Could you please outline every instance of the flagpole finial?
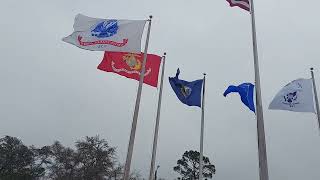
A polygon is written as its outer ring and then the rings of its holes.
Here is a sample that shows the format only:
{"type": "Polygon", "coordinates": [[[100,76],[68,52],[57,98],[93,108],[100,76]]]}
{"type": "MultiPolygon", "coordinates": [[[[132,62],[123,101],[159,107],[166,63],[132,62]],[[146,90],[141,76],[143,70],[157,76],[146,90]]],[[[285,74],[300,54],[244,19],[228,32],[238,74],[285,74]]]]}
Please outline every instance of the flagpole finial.
{"type": "Polygon", "coordinates": [[[312,67],[310,69],[312,72],[314,68],[312,67]]]}
{"type": "Polygon", "coordinates": [[[150,21],[153,17],[152,15],[149,15],[149,16],[150,21]]]}
{"type": "Polygon", "coordinates": [[[166,52],[164,52],[164,56],[166,56],[166,52]]]}
{"type": "Polygon", "coordinates": [[[203,73],[204,76],[206,76],[206,73],[203,73]]]}

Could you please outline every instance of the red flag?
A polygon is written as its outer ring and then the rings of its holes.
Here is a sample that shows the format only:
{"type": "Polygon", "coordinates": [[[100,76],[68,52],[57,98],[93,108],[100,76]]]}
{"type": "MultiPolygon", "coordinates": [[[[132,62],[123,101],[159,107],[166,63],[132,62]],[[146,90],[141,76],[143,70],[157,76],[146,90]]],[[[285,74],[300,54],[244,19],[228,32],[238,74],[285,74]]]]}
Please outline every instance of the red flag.
{"type": "MultiPolygon", "coordinates": [[[[139,54],[122,52],[105,52],[104,57],[101,63],[99,64],[98,69],[108,72],[113,72],[126,77],[129,78],[134,79],[139,81],[140,77],[140,73],[142,68],[143,57],[143,53],[139,54]]],[[[147,54],[146,68],[145,70],[144,83],[145,83],[152,86],[157,87],[158,83],[158,77],[161,60],[161,57],[156,55],[151,54],[147,54]]]]}

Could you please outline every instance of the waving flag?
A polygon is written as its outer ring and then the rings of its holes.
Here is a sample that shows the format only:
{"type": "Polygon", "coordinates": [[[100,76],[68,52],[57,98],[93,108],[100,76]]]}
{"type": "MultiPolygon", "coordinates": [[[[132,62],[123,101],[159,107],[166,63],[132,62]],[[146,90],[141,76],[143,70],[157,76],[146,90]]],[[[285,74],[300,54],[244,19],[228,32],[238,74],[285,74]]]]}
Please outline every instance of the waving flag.
{"type": "Polygon", "coordinates": [[[280,110],[285,110],[297,112],[310,112],[315,113],[314,102],[314,98],[312,88],[312,80],[310,79],[298,79],[291,82],[281,89],[277,94],[272,101],[269,106],[269,109],[280,110]]]}
{"type": "Polygon", "coordinates": [[[229,93],[236,92],[240,94],[241,100],[251,111],[255,112],[254,100],[253,99],[254,89],[254,85],[250,83],[243,83],[238,86],[230,85],[226,90],[223,95],[226,97],[229,93]]]}
{"type": "Polygon", "coordinates": [[[172,88],[179,100],[183,103],[190,106],[196,106],[201,107],[201,93],[203,80],[202,79],[193,81],[190,82],[179,79],[180,70],[178,69],[175,77],[169,77],[169,81],[172,88]]]}
{"type": "Polygon", "coordinates": [[[245,10],[250,11],[250,4],[249,0],[227,0],[229,3],[231,7],[237,6],[245,10]]]}
{"type": "MultiPolygon", "coordinates": [[[[98,69],[108,72],[113,72],[122,76],[124,76],[131,79],[140,80],[140,73],[142,66],[143,57],[143,53],[138,54],[121,52],[105,52],[104,57],[101,63],[99,64],[98,69]]],[[[145,83],[152,86],[157,87],[158,83],[158,77],[161,60],[161,57],[156,55],[151,54],[147,54],[147,59],[145,69],[144,83],[145,83]]]]}
{"type": "Polygon", "coordinates": [[[104,19],[92,18],[79,14],[75,17],[74,28],[74,32],[70,35],[62,39],[67,42],[76,46],[87,50],[98,51],[107,51],[126,52],[141,53],[141,40],[146,20],[124,20],[108,19],[104,19]]]}

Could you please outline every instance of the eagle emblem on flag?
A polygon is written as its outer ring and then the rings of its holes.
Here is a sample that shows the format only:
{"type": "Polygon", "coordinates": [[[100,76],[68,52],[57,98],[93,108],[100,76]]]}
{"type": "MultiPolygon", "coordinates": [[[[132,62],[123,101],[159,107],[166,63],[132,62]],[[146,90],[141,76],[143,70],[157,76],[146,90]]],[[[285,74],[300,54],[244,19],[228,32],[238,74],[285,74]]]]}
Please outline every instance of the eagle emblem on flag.
{"type": "Polygon", "coordinates": [[[180,88],[181,92],[185,98],[189,96],[191,94],[192,90],[190,87],[187,86],[183,86],[182,84],[181,90],[180,88]]]}
{"type": "MultiPolygon", "coordinates": [[[[288,105],[291,107],[293,107],[297,104],[299,104],[298,100],[297,102],[298,96],[298,92],[301,91],[302,91],[302,86],[298,81],[296,84],[297,87],[295,88],[298,90],[291,92],[290,92],[284,95],[283,98],[284,96],[284,100],[283,104],[288,105]]],[[[290,83],[286,85],[287,86],[291,85],[290,84],[290,83]]]]}
{"type": "Polygon", "coordinates": [[[177,82],[176,81],[175,86],[178,87],[181,93],[184,97],[185,98],[186,98],[191,95],[192,89],[191,88],[185,85],[184,86],[181,82],[177,82]]]}
{"type": "Polygon", "coordinates": [[[91,32],[93,37],[94,36],[99,38],[103,38],[110,37],[116,34],[118,29],[119,28],[117,24],[117,20],[107,20],[102,22],[101,22],[97,24],[91,32]]]}
{"type": "Polygon", "coordinates": [[[293,107],[297,104],[299,104],[299,102],[297,102],[297,97],[298,99],[297,95],[297,91],[291,93],[289,93],[284,96],[285,103],[284,101],[283,104],[286,104],[290,106],[291,107],[293,107]]]}

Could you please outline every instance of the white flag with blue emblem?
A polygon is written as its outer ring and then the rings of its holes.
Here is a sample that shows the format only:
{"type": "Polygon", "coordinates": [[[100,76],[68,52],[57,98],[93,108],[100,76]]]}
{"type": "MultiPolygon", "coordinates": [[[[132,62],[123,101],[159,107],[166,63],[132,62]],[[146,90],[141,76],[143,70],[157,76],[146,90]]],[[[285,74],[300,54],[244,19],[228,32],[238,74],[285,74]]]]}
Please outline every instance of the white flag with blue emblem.
{"type": "Polygon", "coordinates": [[[315,113],[314,102],[312,79],[298,79],[291,82],[281,89],[271,102],[269,106],[269,109],[280,110],[285,110],[297,112],[310,112],[315,113]]]}
{"type": "Polygon", "coordinates": [[[98,51],[105,51],[124,52],[141,53],[141,40],[146,20],[127,20],[105,19],[101,19],[88,17],[81,14],[79,14],[75,17],[74,26],[74,32],[70,35],[62,39],[67,42],[76,46],[87,50],[98,51]]]}

